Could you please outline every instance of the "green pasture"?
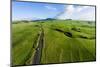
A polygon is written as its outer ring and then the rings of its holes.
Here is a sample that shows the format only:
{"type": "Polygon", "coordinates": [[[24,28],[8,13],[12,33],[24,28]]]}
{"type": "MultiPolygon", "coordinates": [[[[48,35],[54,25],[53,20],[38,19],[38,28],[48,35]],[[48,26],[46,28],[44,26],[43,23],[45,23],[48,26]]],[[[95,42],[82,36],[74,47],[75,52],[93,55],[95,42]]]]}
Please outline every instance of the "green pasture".
{"type": "Polygon", "coordinates": [[[26,23],[22,22],[18,23],[12,23],[12,64],[15,65],[27,65],[32,64],[31,61],[32,61],[32,57],[34,57],[35,51],[37,46],[36,42],[37,44],[38,35],[41,30],[40,27],[40,25],[42,25],[44,32],[44,36],[43,40],[44,40],[43,44],[41,60],[40,64],[60,63],[69,62],[78,62],[91,61],[95,61],[96,59],[96,46],[95,42],[96,38],[95,27],[95,23],[93,22],[84,21],[66,20],[48,20],[44,21],[35,21],[26,23]]]}

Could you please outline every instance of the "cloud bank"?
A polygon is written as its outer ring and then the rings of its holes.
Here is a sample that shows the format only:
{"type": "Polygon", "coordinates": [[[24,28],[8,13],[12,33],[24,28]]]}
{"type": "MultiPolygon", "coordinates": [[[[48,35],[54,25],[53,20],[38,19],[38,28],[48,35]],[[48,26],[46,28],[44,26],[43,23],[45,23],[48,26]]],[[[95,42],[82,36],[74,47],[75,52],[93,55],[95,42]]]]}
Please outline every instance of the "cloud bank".
{"type": "Polygon", "coordinates": [[[68,19],[81,20],[93,20],[94,22],[95,18],[95,7],[89,6],[82,6],[70,5],[66,6],[68,5],[63,6],[65,7],[64,12],[62,12],[58,17],[57,15],[57,19],[68,19]]]}

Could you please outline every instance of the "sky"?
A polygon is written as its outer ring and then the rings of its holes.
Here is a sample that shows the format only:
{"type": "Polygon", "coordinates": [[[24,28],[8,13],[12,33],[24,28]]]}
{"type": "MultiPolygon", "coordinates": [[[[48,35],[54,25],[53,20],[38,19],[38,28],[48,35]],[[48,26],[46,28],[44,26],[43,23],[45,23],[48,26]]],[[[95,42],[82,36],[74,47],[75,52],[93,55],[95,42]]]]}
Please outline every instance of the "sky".
{"type": "Polygon", "coordinates": [[[44,3],[27,2],[19,2],[13,1],[12,4],[12,20],[36,20],[41,19],[52,18],[64,20],[65,19],[81,20],[90,20],[95,21],[95,7],[93,6],[87,6],[75,5],[71,5],[65,4],[67,5],[63,4],[58,4],[44,3]]]}

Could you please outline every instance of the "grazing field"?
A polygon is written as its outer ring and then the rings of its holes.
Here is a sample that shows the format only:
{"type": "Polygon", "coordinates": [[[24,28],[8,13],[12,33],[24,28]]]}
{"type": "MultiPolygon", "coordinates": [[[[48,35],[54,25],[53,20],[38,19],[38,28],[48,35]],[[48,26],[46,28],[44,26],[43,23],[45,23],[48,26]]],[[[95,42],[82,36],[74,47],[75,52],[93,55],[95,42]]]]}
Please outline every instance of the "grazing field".
{"type": "Polygon", "coordinates": [[[95,42],[96,38],[95,27],[95,22],[85,21],[66,20],[65,20],[46,20],[42,21],[36,21],[24,23],[25,22],[14,23],[13,21],[12,28],[12,60],[13,60],[12,63],[14,65],[24,65],[35,64],[32,62],[37,49],[38,43],[39,34],[41,30],[42,27],[43,29],[44,34],[43,39],[43,47],[41,51],[42,51],[41,60],[39,64],[43,64],[58,63],[71,62],[94,61],[96,60],[96,50],[95,52],[96,46],[95,42]]]}

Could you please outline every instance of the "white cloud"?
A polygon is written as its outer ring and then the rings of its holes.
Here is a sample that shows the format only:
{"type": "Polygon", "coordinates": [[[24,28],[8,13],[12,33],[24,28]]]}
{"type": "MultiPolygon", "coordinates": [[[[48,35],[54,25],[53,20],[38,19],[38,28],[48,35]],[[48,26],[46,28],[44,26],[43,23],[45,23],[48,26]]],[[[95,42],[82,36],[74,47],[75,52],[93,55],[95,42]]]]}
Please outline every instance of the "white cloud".
{"type": "Polygon", "coordinates": [[[81,14],[80,18],[78,19],[87,20],[95,20],[95,11],[89,11],[89,12],[81,14]]]}
{"type": "Polygon", "coordinates": [[[76,7],[72,5],[68,5],[70,6],[65,6],[65,8],[64,12],[60,14],[57,18],[60,19],[71,19],[84,20],[95,20],[95,9],[93,7],[89,6],[76,6],[76,7]]]}
{"type": "Polygon", "coordinates": [[[67,19],[71,18],[71,16],[74,12],[75,9],[73,5],[68,5],[70,6],[65,6],[65,8],[64,12],[60,14],[57,18],[60,19],[67,19]]]}
{"type": "Polygon", "coordinates": [[[89,6],[81,6],[75,9],[79,12],[85,9],[89,8],[89,6]]]}
{"type": "Polygon", "coordinates": [[[50,6],[43,6],[46,8],[50,10],[58,10],[54,7],[50,6]]]}
{"type": "Polygon", "coordinates": [[[74,9],[75,9],[73,5],[68,5],[70,6],[65,7],[65,11],[66,9],[65,13],[67,10],[67,13],[71,13],[69,14],[73,13],[74,9]]]}

